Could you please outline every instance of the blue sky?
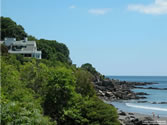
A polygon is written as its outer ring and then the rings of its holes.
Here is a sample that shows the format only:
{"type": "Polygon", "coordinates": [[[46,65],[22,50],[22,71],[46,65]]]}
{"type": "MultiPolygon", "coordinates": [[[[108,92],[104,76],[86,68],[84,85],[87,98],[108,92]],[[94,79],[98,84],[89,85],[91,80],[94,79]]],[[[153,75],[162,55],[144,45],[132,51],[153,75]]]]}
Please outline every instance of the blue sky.
{"type": "Polygon", "coordinates": [[[24,27],[27,33],[37,37],[38,39],[42,38],[59,41],[65,43],[70,50],[70,56],[72,59],[74,64],[80,65],[88,62],[93,64],[98,71],[106,75],[140,75],[144,76],[149,75],[160,75],[167,76],[167,0],[2,0],[2,16],[9,17],[24,27]]]}

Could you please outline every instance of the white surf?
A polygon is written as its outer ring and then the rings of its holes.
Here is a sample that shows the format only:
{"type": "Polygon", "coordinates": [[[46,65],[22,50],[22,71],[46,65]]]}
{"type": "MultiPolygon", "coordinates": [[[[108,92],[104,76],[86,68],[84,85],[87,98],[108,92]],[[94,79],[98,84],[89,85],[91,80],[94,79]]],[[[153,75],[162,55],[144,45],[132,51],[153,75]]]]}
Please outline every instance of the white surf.
{"type": "Polygon", "coordinates": [[[142,106],[128,103],[126,103],[126,106],[131,107],[145,109],[153,110],[162,111],[167,111],[167,109],[165,108],[152,107],[148,106],[150,107],[146,106],[142,106]]]}

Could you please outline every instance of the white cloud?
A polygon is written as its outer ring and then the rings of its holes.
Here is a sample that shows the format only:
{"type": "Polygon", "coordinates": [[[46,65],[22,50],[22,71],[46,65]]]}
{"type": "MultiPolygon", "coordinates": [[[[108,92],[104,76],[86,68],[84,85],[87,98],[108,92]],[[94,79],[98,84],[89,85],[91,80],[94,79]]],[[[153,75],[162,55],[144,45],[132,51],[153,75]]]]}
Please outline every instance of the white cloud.
{"type": "Polygon", "coordinates": [[[110,10],[111,12],[111,8],[100,8],[96,9],[90,9],[88,12],[92,14],[99,15],[103,15],[109,12],[110,10]]]}
{"type": "Polygon", "coordinates": [[[77,7],[74,5],[72,5],[68,8],[73,9],[77,7]]]}
{"type": "Polygon", "coordinates": [[[154,14],[158,15],[163,14],[167,14],[167,0],[155,0],[155,2],[151,4],[147,5],[139,4],[134,4],[128,5],[128,10],[136,11],[147,14],[154,14]]]}

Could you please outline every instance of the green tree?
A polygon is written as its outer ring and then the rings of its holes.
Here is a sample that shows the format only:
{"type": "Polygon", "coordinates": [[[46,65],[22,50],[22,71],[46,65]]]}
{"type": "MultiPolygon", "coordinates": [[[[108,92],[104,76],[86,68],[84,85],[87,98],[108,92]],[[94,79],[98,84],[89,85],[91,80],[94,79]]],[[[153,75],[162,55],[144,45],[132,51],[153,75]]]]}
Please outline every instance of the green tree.
{"type": "Polygon", "coordinates": [[[28,40],[33,41],[37,41],[38,39],[31,35],[28,35],[28,40]]]}
{"type": "Polygon", "coordinates": [[[87,96],[91,97],[95,95],[95,92],[92,81],[93,81],[93,75],[87,71],[80,69],[78,69],[75,74],[77,79],[77,83],[76,81],[77,84],[76,89],[77,93],[79,93],[83,96],[87,96]]]}
{"type": "MultiPolygon", "coordinates": [[[[4,59],[0,62],[2,63],[1,71],[2,71],[1,79],[3,84],[2,83],[2,88],[1,95],[2,93],[1,100],[1,107],[2,105],[1,112],[1,123],[5,125],[6,124],[12,125],[15,124],[19,124],[21,125],[26,124],[30,125],[34,124],[39,125],[46,125],[46,124],[50,125],[51,123],[48,117],[43,116],[43,112],[42,107],[41,107],[39,98],[35,98],[35,95],[32,89],[26,88],[25,84],[22,83],[19,70],[15,66],[10,64],[10,62],[7,63],[7,60],[9,60],[10,59],[4,58],[1,59],[4,59]]],[[[13,61],[17,58],[12,58],[13,60],[13,61]]]]}
{"type": "Polygon", "coordinates": [[[112,106],[108,104],[106,104],[97,97],[96,96],[89,98],[81,98],[76,101],[76,99],[74,105],[72,106],[67,110],[65,110],[64,117],[64,123],[59,124],[62,125],[120,125],[119,120],[118,122],[118,117],[116,109],[112,106]]]}
{"type": "Polygon", "coordinates": [[[4,55],[8,54],[8,49],[4,44],[0,44],[1,54],[4,55]]]}
{"type": "Polygon", "coordinates": [[[98,74],[98,73],[94,67],[93,68],[92,64],[88,63],[86,63],[82,65],[81,68],[86,70],[93,74],[94,75],[98,74]]]}
{"type": "Polygon", "coordinates": [[[45,114],[50,116],[54,119],[55,119],[60,123],[61,123],[64,112],[64,110],[69,108],[71,105],[72,101],[75,96],[76,92],[75,93],[75,88],[76,80],[74,76],[72,71],[65,68],[59,68],[56,70],[54,70],[53,75],[53,79],[49,81],[47,88],[48,88],[48,93],[47,93],[44,105],[45,114]]]}
{"type": "Polygon", "coordinates": [[[15,86],[19,86],[21,85],[20,82],[19,78],[20,80],[20,75],[16,68],[17,67],[12,66],[14,65],[9,65],[5,63],[2,61],[1,64],[2,68],[1,66],[1,75],[2,73],[1,78],[3,84],[1,84],[1,85],[3,89],[3,90],[7,92],[7,94],[12,95],[10,94],[14,91],[15,87],[15,86]]]}
{"type": "Polygon", "coordinates": [[[94,80],[93,81],[105,80],[104,79],[104,75],[100,74],[92,65],[93,64],[87,63],[86,63],[82,65],[81,68],[88,71],[89,72],[94,76],[94,80]]]}
{"type": "Polygon", "coordinates": [[[100,98],[94,97],[90,99],[86,101],[85,101],[82,111],[82,115],[86,118],[87,118],[89,122],[87,123],[90,125],[120,125],[120,124],[117,119],[118,119],[117,111],[116,110],[113,106],[106,104],[99,99],[100,98]]]}
{"type": "Polygon", "coordinates": [[[29,100],[29,102],[25,101],[23,101],[21,102],[8,99],[2,94],[1,101],[2,110],[1,115],[1,123],[4,125],[22,125],[26,124],[29,125],[51,125],[51,123],[48,117],[44,117],[40,108],[37,108],[37,104],[33,102],[36,100],[29,100]]]}
{"type": "Polygon", "coordinates": [[[13,37],[17,39],[17,40],[21,40],[25,38],[24,37],[28,36],[27,35],[24,30],[24,29],[21,25],[17,25],[16,22],[15,22],[9,18],[7,17],[2,17],[0,18],[1,24],[1,40],[4,40],[5,37],[13,37]]]}
{"type": "Polygon", "coordinates": [[[69,57],[69,51],[65,44],[61,43],[58,43],[58,42],[54,40],[49,40],[41,39],[37,41],[37,43],[38,49],[42,51],[42,57],[43,59],[47,59],[51,61],[56,61],[54,60],[59,61],[65,63],[69,63],[71,61],[69,57]]]}
{"type": "Polygon", "coordinates": [[[38,97],[42,97],[44,98],[46,94],[47,90],[47,85],[51,75],[50,76],[49,68],[44,64],[39,62],[39,63],[34,59],[32,59],[30,63],[30,61],[25,63],[20,68],[21,75],[21,79],[22,83],[24,83],[25,84],[27,88],[31,88],[36,94],[38,97]]]}

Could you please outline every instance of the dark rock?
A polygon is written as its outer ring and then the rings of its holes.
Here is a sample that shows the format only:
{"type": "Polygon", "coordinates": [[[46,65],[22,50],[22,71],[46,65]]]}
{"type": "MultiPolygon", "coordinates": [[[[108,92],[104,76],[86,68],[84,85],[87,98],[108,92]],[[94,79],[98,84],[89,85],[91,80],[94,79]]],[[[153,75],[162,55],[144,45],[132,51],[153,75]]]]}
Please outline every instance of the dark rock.
{"type": "Polygon", "coordinates": [[[99,90],[98,93],[99,96],[105,96],[105,93],[103,91],[99,90]]]}
{"type": "Polygon", "coordinates": [[[167,102],[159,102],[161,103],[157,103],[160,104],[167,104],[167,102]]]}
{"type": "Polygon", "coordinates": [[[121,111],[119,114],[119,115],[126,116],[127,114],[125,112],[121,111]]]}
{"type": "Polygon", "coordinates": [[[139,99],[146,99],[146,97],[139,97],[139,99]]]}
{"type": "Polygon", "coordinates": [[[149,87],[144,89],[150,89],[163,90],[167,90],[167,88],[157,88],[153,87],[149,87]]]}
{"type": "Polygon", "coordinates": [[[155,121],[150,117],[145,117],[144,120],[149,121],[155,121]]]}
{"type": "Polygon", "coordinates": [[[134,88],[141,89],[148,89],[161,90],[167,90],[167,88],[161,88],[149,87],[145,88],[147,87],[142,87],[134,86],[134,88]]]}
{"type": "Polygon", "coordinates": [[[135,118],[135,116],[130,116],[130,118],[135,118]]]}
{"type": "Polygon", "coordinates": [[[113,96],[112,92],[108,92],[108,90],[105,94],[105,96],[109,97],[113,96]]]}
{"type": "Polygon", "coordinates": [[[106,80],[99,81],[99,80],[95,82],[94,83],[95,88],[97,92],[97,95],[101,98],[108,101],[111,100],[109,101],[116,100],[121,100],[138,99],[145,99],[144,95],[148,95],[147,93],[143,93],[143,92],[136,93],[130,90],[136,88],[137,88],[142,85],[142,86],[145,85],[155,84],[156,83],[138,82],[131,82],[115,80],[105,79],[106,80]]]}
{"type": "Polygon", "coordinates": [[[137,92],[136,95],[149,95],[149,94],[142,92],[137,92]]]}
{"type": "Polygon", "coordinates": [[[135,115],[132,113],[127,113],[130,115],[135,115]]]}
{"type": "Polygon", "coordinates": [[[147,103],[149,101],[136,101],[139,103],[147,103]]]}

